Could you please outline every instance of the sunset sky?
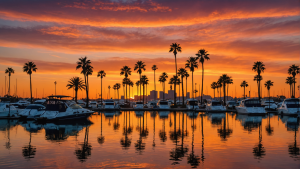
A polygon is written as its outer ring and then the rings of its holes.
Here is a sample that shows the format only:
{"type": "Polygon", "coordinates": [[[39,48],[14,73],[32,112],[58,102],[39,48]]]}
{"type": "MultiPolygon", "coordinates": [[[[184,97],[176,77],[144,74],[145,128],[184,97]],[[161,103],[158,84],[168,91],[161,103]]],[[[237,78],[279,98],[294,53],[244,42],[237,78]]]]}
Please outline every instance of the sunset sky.
{"type": "MultiPolygon", "coordinates": [[[[204,94],[214,95],[209,85],[216,80],[223,74],[227,74],[232,77],[234,83],[229,88],[229,95],[241,97],[243,90],[240,85],[243,80],[248,81],[252,97],[257,90],[257,86],[253,78],[256,73],[251,70],[255,61],[262,61],[265,65],[266,69],[263,75],[263,83],[268,80],[274,81],[274,85],[271,89],[271,95],[285,94],[289,98],[289,85],[285,84],[285,80],[288,75],[287,70],[293,64],[300,65],[300,0],[241,0],[203,0],[199,1],[191,0],[161,0],[79,0],[75,1],[65,0],[45,0],[41,1],[27,0],[0,0],[0,96],[4,94],[5,76],[5,69],[10,66],[16,71],[11,77],[11,94],[15,93],[16,78],[18,82],[18,95],[29,97],[29,76],[21,70],[25,62],[32,61],[37,65],[38,71],[32,75],[34,95],[38,90],[38,97],[50,95],[54,93],[54,81],[57,81],[57,94],[64,94],[73,95],[71,90],[67,90],[66,86],[69,79],[75,76],[84,77],[76,67],[77,58],[87,56],[92,62],[94,72],[90,79],[91,98],[96,98],[96,92],[100,94],[100,79],[96,76],[98,71],[105,70],[107,75],[103,80],[103,95],[107,96],[107,86],[120,83],[124,77],[120,75],[120,68],[126,65],[132,68],[132,74],[129,78],[135,83],[140,76],[133,70],[135,62],[142,60],[147,65],[144,73],[150,80],[148,92],[153,89],[153,72],[151,68],[153,64],[157,65],[156,77],[165,71],[170,77],[175,74],[174,55],[168,51],[172,43],[179,43],[182,48],[182,52],[178,54],[178,68],[183,67],[188,57],[195,56],[198,50],[204,48],[210,55],[210,60],[205,62],[204,94]]],[[[201,80],[201,64],[194,74],[194,81],[198,86],[201,80]]],[[[191,91],[191,78],[188,78],[188,91],[191,91]]],[[[157,90],[163,90],[157,78],[157,90]]],[[[266,96],[266,88],[263,86],[263,96],[266,96]]],[[[299,74],[295,85],[299,85],[299,74]]],[[[79,97],[86,95],[80,92],[79,97]]],[[[299,96],[298,89],[295,96],[299,96]]],[[[136,95],[136,86],[133,91],[136,95]]]]}

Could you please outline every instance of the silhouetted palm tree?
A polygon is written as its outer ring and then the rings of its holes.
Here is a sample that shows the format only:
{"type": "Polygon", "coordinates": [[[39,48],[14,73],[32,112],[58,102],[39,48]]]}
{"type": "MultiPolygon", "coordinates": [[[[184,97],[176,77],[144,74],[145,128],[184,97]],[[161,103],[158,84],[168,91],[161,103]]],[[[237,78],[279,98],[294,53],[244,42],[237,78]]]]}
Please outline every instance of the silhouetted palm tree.
{"type": "Polygon", "coordinates": [[[224,99],[224,103],[223,103],[225,106],[226,102],[226,89],[225,91],[226,87],[226,84],[230,81],[231,77],[230,77],[226,74],[222,74],[224,75],[220,76],[219,81],[222,83],[224,96],[223,95],[224,99]]]}
{"type": "Polygon", "coordinates": [[[201,61],[202,67],[202,81],[201,96],[201,104],[203,103],[202,100],[203,93],[203,89],[204,73],[204,62],[205,60],[209,60],[211,58],[207,57],[209,56],[208,51],[207,51],[204,49],[200,49],[196,55],[199,60],[200,63],[201,61]]]}
{"type": "Polygon", "coordinates": [[[6,75],[7,73],[9,77],[9,82],[8,95],[10,95],[10,80],[11,74],[14,74],[14,69],[13,69],[10,67],[8,67],[5,71],[6,75]]]}
{"type": "Polygon", "coordinates": [[[185,68],[189,68],[189,69],[192,73],[192,96],[194,99],[194,93],[193,95],[194,91],[194,87],[193,78],[193,73],[195,70],[195,68],[198,68],[197,58],[195,57],[188,57],[190,58],[186,61],[185,68]]]}
{"type": "Polygon", "coordinates": [[[248,83],[245,81],[243,81],[240,86],[244,88],[244,100],[246,97],[245,92],[245,88],[248,87],[248,83]]]}
{"type": "Polygon", "coordinates": [[[186,79],[186,97],[187,95],[187,78],[189,77],[189,73],[186,71],[185,75],[184,75],[186,79]]]}
{"type": "MultiPolygon", "coordinates": [[[[138,75],[139,73],[140,79],[139,81],[141,82],[141,76],[142,72],[146,70],[145,67],[146,66],[144,62],[142,61],[138,61],[135,65],[134,70],[137,71],[138,75]]],[[[141,83],[140,85],[140,100],[141,98],[141,83]]]]}
{"type": "MultiPolygon", "coordinates": [[[[254,81],[258,82],[257,83],[258,88],[260,85],[260,81],[264,80],[263,79],[261,75],[255,75],[254,77],[254,81]]],[[[259,92],[262,92],[260,90],[262,89],[260,87],[259,92]]]]}
{"type": "Polygon", "coordinates": [[[117,91],[118,97],[119,100],[119,90],[121,86],[121,84],[119,83],[117,83],[113,86],[115,86],[117,91]]]}
{"type": "Polygon", "coordinates": [[[147,76],[145,75],[142,76],[140,81],[142,86],[143,86],[143,105],[144,103],[144,96],[145,94],[144,95],[145,90],[146,89],[144,89],[146,84],[148,84],[148,80],[149,81],[147,76]]]}
{"type": "Polygon", "coordinates": [[[211,85],[211,87],[214,91],[214,99],[215,97],[215,89],[218,87],[216,82],[213,82],[211,85]]]}
{"type": "Polygon", "coordinates": [[[233,84],[233,80],[230,76],[227,82],[227,101],[228,99],[229,91],[228,93],[229,88],[229,84],[233,84]]]}
{"type": "Polygon", "coordinates": [[[84,90],[86,86],[85,85],[82,79],[78,77],[72,77],[68,82],[67,86],[65,86],[69,88],[67,89],[71,89],[74,88],[75,92],[75,101],[77,104],[77,94],[79,89],[82,90],[82,89],[84,90]]]}
{"type": "Polygon", "coordinates": [[[33,103],[32,94],[32,87],[31,76],[33,72],[36,72],[37,68],[35,64],[33,63],[35,62],[27,62],[23,67],[23,72],[27,72],[25,73],[29,74],[30,78],[30,89],[31,99],[31,103],[33,103]]]}
{"type": "Polygon", "coordinates": [[[300,69],[298,65],[297,67],[294,63],[293,65],[289,67],[288,72],[288,74],[293,76],[294,82],[294,92],[292,98],[295,98],[295,93],[296,87],[295,89],[296,79],[296,75],[299,74],[300,69]]]}
{"type": "MultiPolygon", "coordinates": [[[[124,75],[125,77],[125,83],[126,81],[125,85],[126,89],[126,94],[125,99],[127,102],[127,88],[128,80],[127,79],[130,74],[131,76],[131,68],[127,66],[123,66],[121,69],[120,75],[124,75]]],[[[124,80],[123,81],[124,83],[124,80]]]]}
{"type": "Polygon", "coordinates": [[[102,80],[104,76],[105,78],[106,74],[104,70],[102,70],[98,72],[97,77],[100,77],[101,79],[101,103],[102,101],[102,80]]]}
{"type": "MultiPolygon", "coordinates": [[[[180,53],[181,51],[181,49],[180,44],[174,43],[173,42],[171,46],[170,44],[170,48],[169,52],[172,52],[174,54],[175,60],[175,71],[177,77],[177,62],[176,57],[179,51],[180,53]]],[[[175,91],[174,94],[174,103],[176,107],[176,84],[174,90],[175,91]]]]}
{"type": "Polygon", "coordinates": [[[270,80],[269,80],[264,83],[266,84],[264,84],[268,91],[269,101],[269,109],[270,107],[270,89],[272,85],[273,87],[273,83],[275,83],[270,80]]]}
{"type": "MultiPolygon", "coordinates": [[[[172,79],[171,77],[168,84],[173,85],[174,85],[174,90],[175,88],[175,86],[179,83],[180,83],[178,76],[173,75],[172,79]]],[[[176,101],[177,100],[174,100],[174,105],[176,101]]],[[[175,89],[174,92],[175,93],[176,93],[175,89]]]]}
{"type": "Polygon", "coordinates": [[[130,94],[130,87],[133,87],[134,85],[134,84],[129,78],[128,86],[129,84],[129,103],[130,101],[131,96],[130,98],[131,95],[130,94]]]}
{"type": "Polygon", "coordinates": [[[91,61],[87,59],[86,55],[85,57],[81,57],[77,63],[76,69],[82,68],[80,69],[82,69],[81,74],[85,75],[84,76],[85,82],[86,88],[85,86],[86,92],[86,107],[88,107],[89,101],[89,89],[88,76],[91,75],[92,75],[93,71],[93,67],[91,65],[91,61]]]}
{"type": "MultiPolygon", "coordinates": [[[[157,70],[158,69],[156,65],[154,65],[153,64],[152,69],[154,72],[154,90],[156,91],[156,87],[155,74],[155,70],[157,70]]],[[[156,95],[156,92],[155,93],[155,97],[154,95],[155,101],[157,97],[156,95]]]]}
{"type": "Polygon", "coordinates": [[[110,92],[111,86],[109,85],[108,87],[109,91],[108,95],[110,99],[110,92]]]}
{"type": "Polygon", "coordinates": [[[180,68],[178,71],[178,75],[181,77],[182,87],[182,102],[184,106],[184,90],[183,79],[185,76],[187,72],[184,68],[180,68]]]}
{"type": "Polygon", "coordinates": [[[223,87],[221,79],[219,78],[217,82],[218,86],[219,87],[216,89],[220,88],[220,95],[219,93],[220,100],[221,102],[221,97],[222,85],[223,87]]]}
{"type": "Polygon", "coordinates": [[[260,86],[260,81],[262,80],[261,73],[263,73],[265,69],[265,64],[264,66],[263,62],[258,61],[254,63],[252,70],[256,72],[257,72],[257,79],[256,77],[258,84],[258,90],[259,102],[261,99],[261,93],[260,88],[261,84],[260,86]]]}
{"type": "MultiPolygon", "coordinates": [[[[163,97],[163,101],[165,98],[165,83],[168,77],[168,76],[166,72],[163,72],[159,78],[159,82],[163,84],[163,94],[164,92],[163,97]]],[[[161,96],[160,97],[161,99],[161,96]]]]}
{"type": "Polygon", "coordinates": [[[286,82],[285,83],[290,85],[290,97],[292,97],[293,93],[293,86],[292,86],[294,83],[294,78],[292,77],[287,77],[286,82]]]}
{"type": "MultiPolygon", "coordinates": [[[[139,97],[139,93],[138,88],[140,85],[140,81],[138,81],[135,83],[137,87],[137,94],[139,97]]],[[[140,101],[140,96],[139,99],[140,101]]]]}

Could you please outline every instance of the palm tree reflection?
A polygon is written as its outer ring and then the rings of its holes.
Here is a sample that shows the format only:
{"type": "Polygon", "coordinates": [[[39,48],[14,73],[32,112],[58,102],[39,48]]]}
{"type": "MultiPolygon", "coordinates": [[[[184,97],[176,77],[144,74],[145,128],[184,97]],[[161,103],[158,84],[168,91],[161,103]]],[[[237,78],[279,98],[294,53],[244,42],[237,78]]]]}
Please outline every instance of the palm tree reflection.
{"type": "Polygon", "coordinates": [[[261,159],[266,155],[266,151],[262,144],[262,126],[260,122],[259,125],[259,141],[258,145],[256,145],[253,149],[253,153],[255,157],[255,158],[260,160],[261,159]]]}
{"type": "Polygon", "coordinates": [[[102,123],[103,125],[102,120],[102,116],[103,116],[102,112],[100,116],[101,120],[101,134],[97,139],[97,140],[99,144],[103,144],[105,140],[105,138],[102,134],[102,123]]]}
{"type": "Polygon", "coordinates": [[[221,137],[222,141],[227,141],[227,138],[229,138],[233,131],[231,131],[233,130],[229,128],[228,118],[228,114],[226,112],[226,115],[224,119],[223,120],[223,127],[220,129],[218,129],[219,136],[221,137]],[[227,127],[226,124],[226,119],[227,121],[227,127]]]}
{"type": "Polygon", "coordinates": [[[88,143],[89,127],[86,127],[84,142],[78,145],[81,147],[77,148],[76,147],[75,154],[77,158],[78,158],[80,162],[85,162],[88,157],[92,155],[91,154],[92,146],[88,143]]]}
{"type": "Polygon", "coordinates": [[[270,120],[271,113],[270,115],[269,113],[268,120],[268,125],[266,127],[267,134],[270,136],[272,135],[274,130],[273,131],[273,127],[271,127],[270,120]]]}
{"type": "Polygon", "coordinates": [[[141,117],[138,119],[140,119],[139,128],[139,138],[135,144],[135,147],[138,153],[141,155],[143,151],[145,148],[145,143],[143,143],[143,136],[146,134],[144,130],[144,115],[143,118],[143,129],[142,131],[141,121],[141,117]]]}
{"type": "Polygon", "coordinates": [[[23,147],[22,149],[22,153],[25,158],[25,159],[30,160],[32,157],[33,159],[36,153],[36,147],[31,145],[31,136],[32,132],[30,130],[30,138],[29,143],[28,145],[23,147]]]}
{"type": "Polygon", "coordinates": [[[152,112],[151,116],[153,119],[153,145],[152,143],[153,148],[156,146],[155,141],[155,121],[157,113],[155,110],[154,112],[152,112]]]}
{"type": "MultiPolygon", "coordinates": [[[[292,121],[292,122],[287,121],[288,130],[291,130],[295,132],[294,137],[294,143],[293,143],[289,145],[288,146],[288,151],[290,155],[290,157],[295,159],[300,160],[299,156],[300,154],[299,144],[298,146],[297,143],[297,133],[299,125],[299,122],[295,119],[293,120],[292,121]]],[[[295,117],[290,117],[290,119],[294,118],[295,117]]]]}
{"type": "MultiPolygon", "coordinates": [[[[199,166],[200,161],[200,157],[197,155],[195,155],[194,150],[194,133],[195,127],[192,127],[192,152],[188,155],[187,160],[187,161],[192,167],[193,168],[197,168],[198,164],[199,166]]],[[[195,119],[193,117],[192,126],[196,125],[194,123],[195,119]]]]}
{"type": "Polygon", "coordinates": [[[165,123],[166,117],[160,117],[163,118],[163,130],[160,130],[159,135],[160,139],[162,142],[166,142],[167,138],[167,135],[165,129],[165,123]]]}
{"type": "Polygon", "coordinates": [[[123,137],[122,137],[120,142],[122,147],[124,147],[122,148],[126,150],[130,147],[131,143],[131,139],[128,138],[128,129],[129,129],[127,125],[127,113],[129,112],[124,112],[125,120],[126,118],[125,127],[123,129],[123,135],[125,135],[124,139],[123,137]]]}
{"type": "Polygon", "coordinates": [[[119,130],[120,126],[119,119],[120,114],[118,113],[116,113],[115,116],[115,118],[113,126],[114,130],[119,130]]]}

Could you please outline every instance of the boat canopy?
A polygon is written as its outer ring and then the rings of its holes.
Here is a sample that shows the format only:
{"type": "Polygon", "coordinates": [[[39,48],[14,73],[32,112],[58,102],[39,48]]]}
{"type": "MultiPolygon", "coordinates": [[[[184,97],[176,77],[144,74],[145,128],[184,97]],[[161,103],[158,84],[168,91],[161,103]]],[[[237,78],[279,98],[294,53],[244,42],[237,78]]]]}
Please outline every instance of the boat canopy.
{"type": "Polygon", "coordinates": [[[262,106],[259,100],[257,99],[249,99],[244,101],[244,105],[247,107],[262,107],[262,106]]]}

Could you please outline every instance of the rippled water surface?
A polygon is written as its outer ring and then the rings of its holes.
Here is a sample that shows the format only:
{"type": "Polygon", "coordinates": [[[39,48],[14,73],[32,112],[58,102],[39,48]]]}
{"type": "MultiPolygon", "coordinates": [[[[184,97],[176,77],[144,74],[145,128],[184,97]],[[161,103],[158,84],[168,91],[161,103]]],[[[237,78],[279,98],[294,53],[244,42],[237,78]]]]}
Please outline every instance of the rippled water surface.
{"type": "Polygon", "coordinates": [[[23,122],[16,120],[0,120],[0,168],[93,168],[97,167],[114,168],[189,168],[194,167],[205,168],[300,168],[300,160],[299,149],[300,145],[299,128],[299,118],[273,115],[264,116],[254,116],[238,115],[231,113],[224,113],[202,114],[187,112],[133,112],[104,112],[93,115],[87,120],[78,122],[37,124],[33,122],[23,122]]]}

